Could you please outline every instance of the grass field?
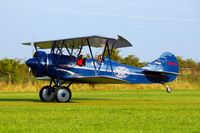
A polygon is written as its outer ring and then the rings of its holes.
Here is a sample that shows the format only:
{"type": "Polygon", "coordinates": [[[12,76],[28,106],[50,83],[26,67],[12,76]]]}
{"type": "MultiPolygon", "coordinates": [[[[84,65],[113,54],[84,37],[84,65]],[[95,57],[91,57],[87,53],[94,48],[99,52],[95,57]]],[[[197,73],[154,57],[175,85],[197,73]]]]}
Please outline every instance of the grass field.
{"type": "Polygon", "coordinates": [[[200,132],[200,90],[174,90],[173,93],[169,94],[164,91],[158,90],[128,90],[124,91],[120,90],[98,90],[92,91],[86,90],[88,91],[73,91],[73,97],[71,103],[49,103],[39,102],[38,93],[22,92],[18,93],[14,92],[0,92],[0,132],[4,133],[9,132],[39,132],[44,133],[51,132],[64,132],[68,133],[77,132],[100,132],[117,133],[132,132],[141,133],[145,132],[160,133],[164,132],[169,133],[178,132],[176,133],[200,132]]]}

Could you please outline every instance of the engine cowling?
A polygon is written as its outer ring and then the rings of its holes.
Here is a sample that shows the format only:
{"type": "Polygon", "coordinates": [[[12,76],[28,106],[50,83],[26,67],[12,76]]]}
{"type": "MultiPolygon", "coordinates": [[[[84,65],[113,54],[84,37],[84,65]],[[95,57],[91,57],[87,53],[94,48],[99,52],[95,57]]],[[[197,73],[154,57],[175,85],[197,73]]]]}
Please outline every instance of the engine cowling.
{"type": "Polygon", "coordinates": [[[47,73],[47,54],[43,51],[37,51],[33,56],[33,58],[28,59],[26,62],[27,66],[31,68],[34,76],[37,77],[42,77],[46,75],[47,73]]]}

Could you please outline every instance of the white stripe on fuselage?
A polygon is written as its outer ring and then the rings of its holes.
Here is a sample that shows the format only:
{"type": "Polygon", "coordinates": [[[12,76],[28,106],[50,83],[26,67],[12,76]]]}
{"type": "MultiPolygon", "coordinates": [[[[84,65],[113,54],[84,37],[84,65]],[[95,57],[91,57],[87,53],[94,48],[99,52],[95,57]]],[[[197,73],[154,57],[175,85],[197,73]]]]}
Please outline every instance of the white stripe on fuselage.
{"type": "MultiPolygon", "coordinates": [[[[95,71],[95,69],[94,68],[85,67],[85,66],[74,66],[74,65],[68,65],[67,67],[69,68],[84,69],[84,70],[92,70],[95,71]]],[[[144,74],[141,73],[135,73],[135,72],[127,72],[127,74],[129,74],[129,75],[141,75],[141,76],[145,76],[144,74]]],[[[112,72],[111,70],[100,69],[100,72],[112,72]]],[[[70,70],[66,70],[66,69],[59,69],[64,71],[66,71],[66,72],[70,70]]],[[[117,71],[113,71],[114,73],[117,73],[117,71]]],[[[70,72],[71,72],[71,71],[70,72]]],[[[69,72],[68,72],[69,73],[69,72]]],[[[73,73],[73,72],[72,73],[73,73]]],[[[74,74],[75,74],[75,73],[74,74]]]]}
{"type": "Polygon", "coordinates": [[[68,73],[72,75],[73,75],[77,74],[73,72],[65,69],[62,69],[58,68],[57,70],[63,71],[68,73]]]}

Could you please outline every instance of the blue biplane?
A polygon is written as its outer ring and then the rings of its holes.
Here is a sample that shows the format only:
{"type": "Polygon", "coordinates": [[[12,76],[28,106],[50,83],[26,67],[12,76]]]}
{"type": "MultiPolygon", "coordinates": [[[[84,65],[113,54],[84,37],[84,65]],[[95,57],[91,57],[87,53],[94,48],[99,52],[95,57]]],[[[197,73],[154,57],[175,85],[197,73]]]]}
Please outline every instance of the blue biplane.
{"type": "MultiPolygon", "coordinates": [[[[121,64],[113,60],[111,60],[113,49],[128,47],[132,46],[130,42],[120,36],[116,39],[112,38],[97,36],[87,36],[89,37],[84,37],[64,39],[48,41],[36,42],[33,43],[36,51],[33,56],[33,58],[28,59],[26,62],[27,66],[31,68],[33,75],[38,79],[47,79],[50,81],[50,85],[45,86],[40,90],[39,94],[41,101],[52,101],[55,99],[59,102],[69,102],[71,98],[71,92],[69,88],[71,84],[76,83],[83,83],[106,84],[145,84],[158,83],[164,85],[169,93],[173,90],[164,83],[170,82],[176,79],[179,74],[179,65],[177,60],[175,56],[168,52],[163,53],[160,57],[142,68],[121,64]],[[96,48],[102,48],[102,52],[96,59],[93,51],[96,48]],[[89,54],[84,57],[83,52],[85,47],[88,47],[89,54]],[[47,50],[49,50],[49,54],[46,54],[47,50]],[[39,49],[43,49],[43,51],[37,50],[39,49]]],[[[22,43],[25,45],[31,45],[31,43],[22,43]]]]}

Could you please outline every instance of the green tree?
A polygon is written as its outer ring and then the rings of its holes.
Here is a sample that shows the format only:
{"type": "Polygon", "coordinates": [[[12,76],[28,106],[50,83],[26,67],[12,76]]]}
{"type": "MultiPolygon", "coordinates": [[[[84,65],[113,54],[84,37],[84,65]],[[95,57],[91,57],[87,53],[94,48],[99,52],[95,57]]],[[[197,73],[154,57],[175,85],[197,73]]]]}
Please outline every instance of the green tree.
{"type": "Polygon", "coordinates": [[[8,82],[8,84],[15,83],[17,83],[24,80],[24,76],[25,78],[27,68],[24,63],[20,62],[22,61],[18,59],[13,60],[15,59],[4,59],[0,60],[0,70],[1,80],[8,82]]]}
{"type": "Polygon", "coordinates": [[[12,76],[14,74],[14,70],[16,66],[16,64],[15,60],[11,59],[4,59],[3,61],[2,59],[0,63],[1,65],[0,69],[1,68],[0,72],[2,76],[3,74],[4,78],[7,74],[8,79],[7,77],[8,81],[8,83],[11,84],[12,76]]]}
{"type": "MultiPolygon", "coordinates": [[[[120,62],[124,59],[119,55],[120,51],[119,49],[113,49],[111,53],[111,59],[115,61],[120,62]]],[[[106,49],[105,56],[108,56],[108,51],[106,49]]]]}
{"type": "Polygon", "coordinates": [[[184,60],[182,57],[178,56],[177,59],[179,63],[180,69],[180,71],[183,76],[180,76],[179,79],[182,80],[186,80],[192,82],[199,82],[200,78],[200,69],[199,64],[192,59],[188,59],[184,60]]]}
{"type": "Polygon", "coordinates": [[[123,59],[122,63],[125,64],[138,67],[143,67],[144,66],[143,63],[140,63],[139,58],[134,55],[129,55],[123,59]]]}
{"type": "MultiPolygon", "coordinates": [[[[112,51],[111,58],[112,60],[125,64],[138,67],[142,67],[146,65],[146,63],[144,62],[140,62],[139,58],[134,55],[128,55],[128,56],[124,58],[121,56],[120,55],[120,50],[118,49],[113,49],[112,51]]],[[[108,56],[108,52],[106,50],[105,56],[108,56]]]]}
{"type": "Polygon", "coordinates": [[[185,68],[196,69],[194,70],[198,69],[198,63],[197,63],[192,59],[188,59],[184,60],[182,57],[178,56],[177,57],[177,58],[180,68],[185,68]]]}

